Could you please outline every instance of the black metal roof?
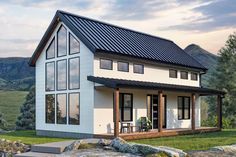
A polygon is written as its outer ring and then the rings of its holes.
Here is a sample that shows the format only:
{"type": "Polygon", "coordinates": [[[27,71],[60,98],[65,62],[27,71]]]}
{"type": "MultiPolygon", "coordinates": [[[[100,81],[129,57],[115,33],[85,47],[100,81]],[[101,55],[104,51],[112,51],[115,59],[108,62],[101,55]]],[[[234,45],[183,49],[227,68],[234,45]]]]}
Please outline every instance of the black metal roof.
{"type": "MultiPolygon", "coordinates": [[[[78,36],[82,41],[93,53],[100,52],[130,56],[144,59],[153,60],[162,63],[184,66],[192,68],[196,68],[202,70],[207,70],[206,68],[189,55],[172,41],[151,35],[143,33],[120,27],[102,22],[62,11],[57,11],[54,20],[56,22],[58,18],[69,27],[74,34],[78,36]]],[[[34,65],[36,60],[33,54],[30,64],[34,65]]],[[[53,26],[53,21],[48,29],[53,26]]],[[[40,53],[42,52],[37,52],[38,47],[34,53],[40,53]]],[[[43,38],[48,35],[46,32],[43,38]]]]}
{"type": "Polygon", "coordinates": [[[187,92],[191,92],[198,93],[202,95],[212,95],[217,94],[224,95],[225,93],[225,92],[213,89],[206,88],[200,87],[187,86],[179,85],[168,84],[151,82],[138,81],[130,80],[119,79],[109,78],[100,77],[88,76],[87,78],[88,80],[96,83],[101,84],[107,87],[112,88],[131,88],[140,89],[159,90],[174,91],[187,92]]]}

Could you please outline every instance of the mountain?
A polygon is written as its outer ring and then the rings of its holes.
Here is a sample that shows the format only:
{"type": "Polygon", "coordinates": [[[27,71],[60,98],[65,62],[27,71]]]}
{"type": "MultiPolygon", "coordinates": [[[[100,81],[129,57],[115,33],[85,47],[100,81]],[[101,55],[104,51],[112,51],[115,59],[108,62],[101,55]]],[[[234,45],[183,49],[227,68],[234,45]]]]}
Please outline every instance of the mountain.
{"type": "Polygon", "coordinates": [[[203,86],[207,86],[207,82],[212,74],[212,73],[215,69],[217,64],[218,56],[205,50],[199,46],[195,44],[190,44],[184,49],[186,53],[188,53],[190,55],[200,63],[207,68],[208,68],[208,70],[206,74],[202,75],[202,84],[203,86]]]}
{"type": "Polygon", "coordinates": [[[29,58],[13,57],[9,57],[11,58],[0,58],[0,90],[28,90],[31,86],[35,84],[35,70],[34,68],[29,66],[28,64],[29,58]]]}

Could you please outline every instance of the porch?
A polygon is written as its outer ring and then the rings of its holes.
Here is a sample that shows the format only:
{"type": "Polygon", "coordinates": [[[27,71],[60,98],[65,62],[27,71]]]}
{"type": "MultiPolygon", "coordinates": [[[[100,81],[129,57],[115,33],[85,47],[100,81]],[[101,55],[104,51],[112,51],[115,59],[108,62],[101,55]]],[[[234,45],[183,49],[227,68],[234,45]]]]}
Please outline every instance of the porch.
{"type": "MultiPolygon", "coordinates": [[[[113,111],[108,118],[111,118],[115,121],[111,121],[110,125],[114,125],[112,132],[102,133],[95,133],[95,137],[111,138],[116,137],[121,137],[128,140],[136,139],[149,138],[168,136],[172,136],[197,133],[206,132],[220,131],[222,126],[222,118],[221,114],[222,106],[222,99],[224,95],[224,92],[216,90],[199,87],[185,86],[165,84],[156,83],[139,81],[126,80],[106,78],[96,77],[92,76],[88,76],[88,80],[89,80],[95,83],[95,90],[102,91],[110,88],[109,92],[102,94],[108,96],[102,98],[111,98],[112,95],[107,95],[113,93],[113,105],[112,109],[113,111]],[[120,129],[121,124],[120,117],[120,101],[124,98],[120,99],[120,94],[125,92],[123,90],[128,91],[138,90],[143,91],[141,94],[137,94],[136,98],[139,100],[137,97],[142,96],[142,104],[144,104],[144,95],[149,95],[148,91],[152,91],[156,97],[156,119],[153,118],[152,121],[153,125],[151,131],[141,132],[136,131],[129,133],[123,133],[120,129]],[[209,95],[217,96],[217,101],[216,106],[217,110],[218,124],[216,128],[205,127],[201,127],[199,120],[195,118],[199,116],[199,111],[196,111],[196,105],[200,104],[198,97],[209,95]],[[167,128],[165,122],[166,124],[165,108],[166,106],[164,97],[168,93],[176,93],[170,97],[175,98],[169,105],[175,109],[176,113],[178,109],[177,100],[178,94],[185,95],[189,97],[189,109],[188,116],[189,116],[187,125],[177,125],[181,121],[178,116],[177,120],[175,114],[173,120],[171,116],[168,117],[167,128]],[[191,102],[191,109],[190,107],[191,102]],[[169,124],[172,123],[172,125],[169,124]]],[[[145,112],[146,116],[148,117],[149,112],[145,112]]],[[[149,111],[148,106],[145,110],[149,111]]],[[[111,100],[108,104],[112,104],[111,100]]],[[[139,105],[140,108],[140,102],[139,105]]]]}

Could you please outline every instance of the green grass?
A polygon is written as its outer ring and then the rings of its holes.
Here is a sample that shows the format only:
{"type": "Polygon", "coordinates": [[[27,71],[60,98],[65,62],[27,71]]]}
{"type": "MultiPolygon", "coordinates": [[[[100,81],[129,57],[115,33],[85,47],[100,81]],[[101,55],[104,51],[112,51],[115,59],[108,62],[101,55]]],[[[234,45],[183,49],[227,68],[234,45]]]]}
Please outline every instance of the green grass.
{"type": "Polygon", "coordinates": [[[36,135],[35,131],[13,131],[15,132],[11,132],[6,134],[0,134],[0,139],[6,139],[12,141],[19,141],[19,140],[26,144],[32,145],[33,144],[40,144],[54,142],[56,142],[68,140],[70,139],[62,138],[54,138],[48,137],[36,136],[36,135]]]}
{"type": "Polygon", "coordinates": [[[185,151],[194,150],[206,150],[212,147],[217,146],[223,145],[236,144],[236,129],[229,129],[219,132],[210,133],[206,133],[191,135],[187,135],[171,137],[166,137],[149,139],[137,140],[131,141],[137,143],[147,144],[155,146],[168,146],[181,149],[185,151]]]}
{"type": "Polygon", "coordinates": [[[5,120],[8,122],[10,128],[15,126],[15,122],[20,112],[20,107],[23,103],[28,92],[24,91],[4,91],[0,90],[0,113],[1,111],[4,115],[5,120]]]}

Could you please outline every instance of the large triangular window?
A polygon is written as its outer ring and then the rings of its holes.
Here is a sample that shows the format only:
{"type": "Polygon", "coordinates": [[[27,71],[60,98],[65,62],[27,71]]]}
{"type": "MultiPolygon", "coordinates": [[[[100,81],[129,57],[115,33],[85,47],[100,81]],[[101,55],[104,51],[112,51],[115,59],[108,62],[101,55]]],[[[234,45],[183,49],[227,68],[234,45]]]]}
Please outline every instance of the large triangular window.
{"type": "Polygon", "coordinates": [[[63,56],[65,56],[67,53],[67,31],[65,27],[63,26],[62,25],[59,29],[59,31],[57,33],[57,55],[58,57],[63,56]]]}
{"type": "Polygon", "coordinates": [[[69,34],[69,46],[70,44],[69,50],[69,54],[75,54],[80,52],[80,44],[78,40],[76,39],[75,38],[72,34],[69,34]]]}
{"type": "Polygon", "coordinates": [[[53,38],[53,39],[48,47],[46,51],[46,59],[56,58],[55,57],[55,40],[54,39],[56,38],[53,38]]]}

